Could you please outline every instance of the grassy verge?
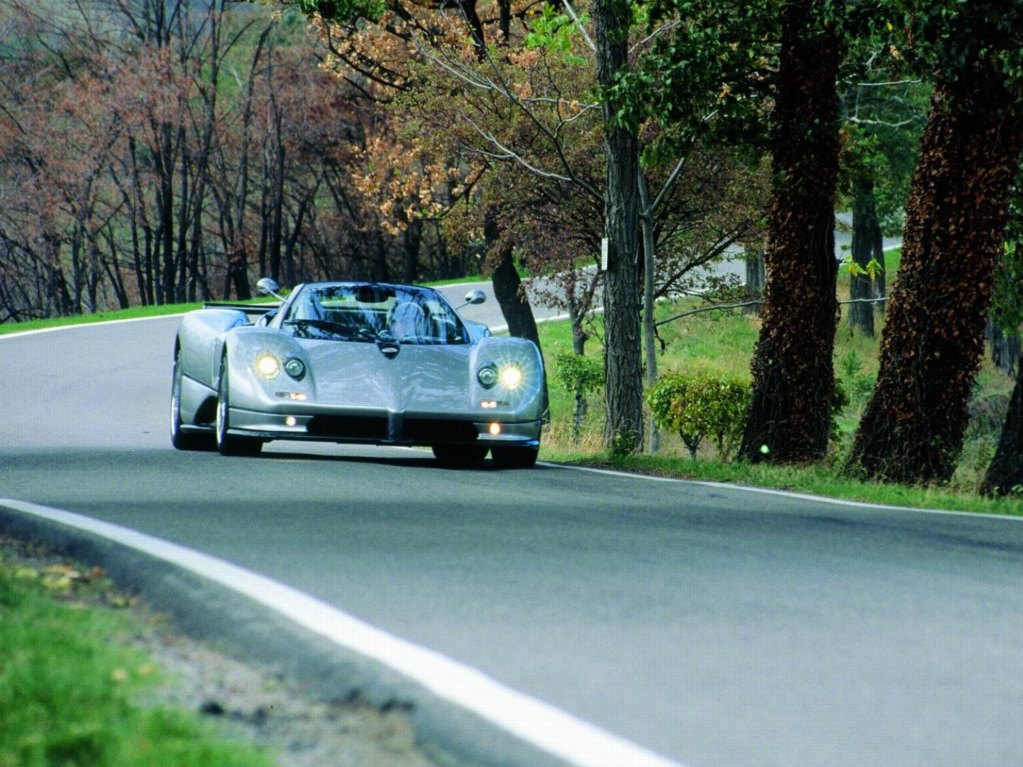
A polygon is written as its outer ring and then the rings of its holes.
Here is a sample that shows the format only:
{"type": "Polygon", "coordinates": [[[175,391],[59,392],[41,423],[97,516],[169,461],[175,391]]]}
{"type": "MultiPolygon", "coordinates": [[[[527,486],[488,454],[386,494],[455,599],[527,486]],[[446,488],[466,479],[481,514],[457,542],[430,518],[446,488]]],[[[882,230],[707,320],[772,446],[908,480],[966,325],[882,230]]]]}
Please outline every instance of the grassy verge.
{"type": "Polygon", "coordinates": [[[0,335],[69,326],[121,320],[134,319],[180,314],[193,309],[199,308],[200,304],[177,304],[173,305],[138,307],[125,310],[102,312],[94,314],[29,321],[17,323],[0,323],[0,335]]]}
{"type": "Polygon", "coordinates": [[[612,457],[603,452],[583,453],[556,449],[545,452],[544,458],[551,461],[665,477],[769,488],[839,499],[892,506],[1013,516],[1023,516],[1023,499],[1013,498],[994,500],[954,487],[918,487],[861,482],[843,476],[837,467],[827,464],[811,466],[774,466],[762,464],[724,463],[709,459],[692,461],[679,455],[640,455],[622,458],[612,457]]]}
{"type": "MultiPolygon", "coordinates": [[[[660,451],[623,458],[610,457],[602,448],[603,391],[588,396],[589,410],[578,440],[572,434],[573,395],[557,384],[557,356],[572,351],[570,331],[566,323],[543,324],[540,330],[551,381],[552,419],[540,457],[549,461],[587,465],[680,478],[759,486],[887,505],[1023,516],[1023,496],[996,500],[979,496],[976,491],[994,453],[1013,381],[985,360],[978,376],[973,402],[974,412],[957,473],[949,484],[933,487],[915,487],[858,481],[843,475],[842,465],[860,418],[872,392],[878,366],[880,323],[874,339],[852,333],[844,319],[836,335],[835,370],[850,401],[838,418],[841,434],[826,461],[812,466],[779,466],[723,461],[709,444],[701,447],[697,460],[692,460],[677,434],[662,434],[660,451]]],[[[759,329],[759,318],[738,313],[709,312],[667,323],[658,330],[663,346],[657,360],[659,372],[708,373],[748,382],[750,360],[759,329]]],[[[685,302],[658,305],[658,318],[669,318],[686,309],[685,302]]],[[[592,341],[587,344],[587,354],[599,359],[600,343],[592,341]]],[[[597,318],[594,335],[600,339],[603,331],[597,318]]]]}
{"type": "Polygon", "coordinates": [[[196,714],[164,706],[142,705],[166,681],[151,660],[132,646],[131,639],[142,631],[136,615],[123,609],[127,601],[114,593],[100,571],[82,572],[68,565],[40,565],[11,556],[9,547],[0,546],[0,734],[0,765],[7,767],[48,767],[52,765],[76,765],[94,767],[260,767],[274,764],[268,753],[227,739],[196,714]]]}
{"type": "MultiPolygon", "coordinates": [[[[15,323],[11,322],[0,323],[0,335],[85,324],[181,314],[201,307],[202,303],[186,303],[153,306],[135,307],[124,310],[108,311],[85,315],[36,320],[15,323]]],[[[436,288],[471,281],[480,281],[484,278],[477,276],[428,283],[425,283],[436,288]]],[[[251,299],[251,303],[263,303],[271,299],[264,297],[251,299]]]]}

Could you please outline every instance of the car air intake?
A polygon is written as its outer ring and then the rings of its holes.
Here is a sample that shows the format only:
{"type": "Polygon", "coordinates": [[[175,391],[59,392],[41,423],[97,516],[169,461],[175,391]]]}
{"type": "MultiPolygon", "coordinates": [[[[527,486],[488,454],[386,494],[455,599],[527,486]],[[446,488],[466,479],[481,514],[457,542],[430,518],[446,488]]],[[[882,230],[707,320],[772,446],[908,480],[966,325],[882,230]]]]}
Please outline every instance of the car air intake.
{"type": "Polygon", "coordinates": [[[370,416],[321,416],[313,417],[307,427],[308,433],[315,436],[360,439],[386,439],[388,430],[388,421],[386,417],[370,416]]]}
{"type": "Polygon", "coordinates": [[[462,442],[475,441],[479,434],[473,423],[460,421],[440,419],[405,418],[402,427],[402,438],[416,441],[449,440],[453,442],[462,442]]]}

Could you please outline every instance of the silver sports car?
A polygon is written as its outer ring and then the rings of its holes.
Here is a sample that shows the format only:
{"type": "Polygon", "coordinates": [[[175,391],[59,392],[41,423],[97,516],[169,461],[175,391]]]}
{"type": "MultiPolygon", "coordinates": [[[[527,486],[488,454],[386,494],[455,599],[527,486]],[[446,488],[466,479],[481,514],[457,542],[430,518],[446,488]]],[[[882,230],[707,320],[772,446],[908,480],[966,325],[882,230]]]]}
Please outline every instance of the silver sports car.
{"type": "MultiPolygon", "coordinates": [[[[492,336],[486,326],[463,320],[439,292],[425,287],[362,282],[311,283],[297,286],[285,300],[273,280],[263,279],[259,288],[282,302],[273,306],[209,305],[184,316],[176,337],[171,402],[171,436],[174,447],[184,450],[218,449],[224,455],[254,455],[270,440],[311,440],[331,442],[430,446],[438,460],[453,466],[480,462],[489,451],[497,466],[530,467],[537,461],[544,405],[543,364],[537,347],[526,339],[492,336]]],[[[486,295],[477,290],[466,296],[466,303],[482,303],[486,295]]]]}

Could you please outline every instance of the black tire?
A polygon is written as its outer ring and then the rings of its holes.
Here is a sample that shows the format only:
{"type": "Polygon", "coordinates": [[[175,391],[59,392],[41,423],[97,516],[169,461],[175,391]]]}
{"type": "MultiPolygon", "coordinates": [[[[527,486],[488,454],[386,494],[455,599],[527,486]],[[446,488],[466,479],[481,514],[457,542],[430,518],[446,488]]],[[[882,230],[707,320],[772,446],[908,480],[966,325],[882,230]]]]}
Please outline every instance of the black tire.
{"type": "Polygon", "coordinates": [[[488,447],[477,445],[435,445],[431,447],[437,460],[444,466],[458,468],[479,464],[486,456],[488,447]]]}
{"type": "Polygon", "coordinates": [[[180,362],[180,350],[175,355],[172,383],[170,424],[171,442],[174,448],[184,451],[207,451],[212,450],[216,447],[215,438],[212,434],[183,432],[180,410],[180,402],[182,378],[183,374],[180,362]]]}
{"type": "Polygon", "coordinates": [[[246,437],[241,437],[229,434],[229,374],[226,354],[221,363],[216,419],[216,447],[222,456],[256,456],[262,451],[262,440],[246,437]]]}
{"type": "Polygon", "coordinates": [[[538,457],[539,448],[526,446],[503,446],[491,448],[491,452],[494,463],[499,469],[526,469],[534,467],[538,457]]]}

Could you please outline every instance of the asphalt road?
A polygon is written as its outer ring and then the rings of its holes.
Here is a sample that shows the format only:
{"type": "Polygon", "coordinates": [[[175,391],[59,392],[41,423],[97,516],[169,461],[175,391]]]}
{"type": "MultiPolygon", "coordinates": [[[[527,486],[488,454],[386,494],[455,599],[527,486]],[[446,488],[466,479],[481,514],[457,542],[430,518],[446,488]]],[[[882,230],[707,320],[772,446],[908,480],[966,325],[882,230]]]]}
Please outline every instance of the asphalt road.
{"type": "Polygon", "coordinates": [[[720,487],[605,475],[542,465],[532,471],[444,470],[424,451],[274,443],[257,459],[178,453],[168,445],[167,420],[172,341],[177,320],[173,318],[0,338],[0,497],[53,506],[128,526],[228,560],[314,595],[376,626],[440,653],[688,767],[1023,765],[1023,523],[1012,520],[864,508],[720,487]]]}

